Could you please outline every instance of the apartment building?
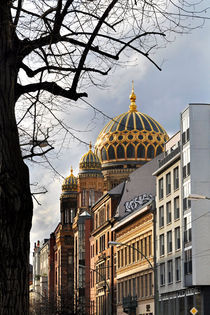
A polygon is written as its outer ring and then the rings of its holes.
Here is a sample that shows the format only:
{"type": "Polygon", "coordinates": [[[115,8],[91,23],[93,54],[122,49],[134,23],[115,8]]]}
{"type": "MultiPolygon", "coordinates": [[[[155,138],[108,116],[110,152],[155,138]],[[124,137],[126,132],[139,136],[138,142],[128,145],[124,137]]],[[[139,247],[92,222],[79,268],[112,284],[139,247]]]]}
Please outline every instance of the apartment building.
{"type": "Polygon", "coordinates": [[[210,142],[208,138],[208,131],[210,123],[210,105],[206,104],[190,104],[181,114],[180,127],[180,131],[172,137],[165,145],[165,153],[163,158],[159,162],[159,168],[152,174],[156,176],[156,205],[157,209],[156,236],[158,280],[159,302],[158,314],[187,315],[191,310],[202,315],[208,314],[210,307],[209,301],[210,287],[210,279],[208,268],[210,261],[209,251],[210,245],[209,236],[209,205],[207,200],[191,201],[189,197],[193,194],[208,195],[210,187],[210,173],[209,169],[210,159],[210,142]]]}

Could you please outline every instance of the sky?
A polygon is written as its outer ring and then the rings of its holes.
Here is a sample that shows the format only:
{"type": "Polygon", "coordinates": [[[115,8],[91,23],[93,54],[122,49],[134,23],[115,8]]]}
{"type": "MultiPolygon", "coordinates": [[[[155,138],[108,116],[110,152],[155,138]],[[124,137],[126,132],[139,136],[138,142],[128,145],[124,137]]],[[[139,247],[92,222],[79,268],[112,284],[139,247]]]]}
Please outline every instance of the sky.
{"type": "MultiPolygon", "coordinates": [[[[127,112],[130,104],[129,96],[131,92],[131,83],[134,79],[134,89],[136,96],[137,109],[141,112],[145,113],[157,120],[166,130],[170,137],[179,130],[179,125],[180,113],[186,108],[189,103],[210,103],[210,21],[207,21],[203,28],[195,30],[189,34],[183,35],[177,35],[176,40],[168,44],[166,48],[158,50],[154,56],[155,61],[161,66],[162,71],[157,70],[151,63],[144,58],[139,56],[132,60],[132,65],[116,68],[114,72],[110,74],[106,80],[107,88],[101,89],[95,87],[89,88],[87,101],[110,117],[114,117],[124,112],[127,112]]],[[[30,165],[31,183],[38,183],[46,188],[48,193],[37,196],[40,206],[34,200],[34,211],[31,234],[31,254],[33,251],[34,242],[41,241],[45,238],[49,238],[51,233],[55,230],[60,218],[60,197],[63,178],[57,175],[48,169],[38,165],[30,165]]],[[[94,111],[85,105],[82,101],[78,101],[76,105],[72,108],[69,117],[70,122],[73,128],[81,129],[87,131],[77,134],[88,143],[91,141],[94,145],[98,135],[102,129],[109,120],[100,114],[95,115],[94,111]]],[[[83,154],[88,151],[88,146],[72,140],[64,148],[57,158],[52,158],[51,162],[55,168],[63,177],[67,177],[70,173],[71,166],[73,167],[74,175],[78,175],[79,161],[83,154]]]]}

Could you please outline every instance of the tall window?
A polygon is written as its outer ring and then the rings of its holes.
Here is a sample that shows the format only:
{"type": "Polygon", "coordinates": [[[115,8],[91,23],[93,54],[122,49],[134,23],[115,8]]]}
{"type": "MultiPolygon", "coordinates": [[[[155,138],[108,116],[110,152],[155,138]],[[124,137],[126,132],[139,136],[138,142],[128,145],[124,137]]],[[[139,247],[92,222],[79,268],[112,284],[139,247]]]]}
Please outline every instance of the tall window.
{"type": "Polygon", "coordinates": [[[160,266],[160,285],[165,285],[165,263],[161,263],[160,266]]]}
{"type": "Polygon", "coordinates": [[[125,247],[124,251],[125,249],[125,266],[127,266],[127,247],[125,247]]]}
{"type": "Polygon", "coordinates": [[[167,173],[169,174],[166,174],[166,195],[170,194],[171,192],[171,173],[167,173]]]}
{"type": "Polygon", "coordinates": [[[192,272],[192,249],[188,249],[190,250],[186,250],[185,253],[185,261],[184,265],[185,269],[185,274],[191,274],[192,272]]]}
{"type": "Polygon", "coordinates": [[[96,249],[96,256],[98,253],[98,240],[96,240],[96,247],[95,245],[96,249]]]}
{"type": "Polygon", "coordinates": [[[181,257],[177,257],[175,260],[175,273],[176,281],[180,281],[181,279],[181,257]]]}
{"type": "Polygon", "coordinates": [[[110,217],[109,208],[109,203],[107,206],[107,221],[108,221],[110,217]]]}
{"type": "Polygon", "coordinates": [[[175,250],[181,249],[180,248],[180,227],[176,227],[178,228],[175,228],[175,250]]]}
{"type": "Polygon", "coordinates": [[[174,220],[175,220],[179,219],[180,215],[179,202],[179,197],[175,197],[177,198],[174,198],[174,220]]]}
{"type": "Polygon", "coordinates": [[[170,232],[167,232],[167,253],[173,252],[172,251],[172,231],[168,231],[170,232]]]}
{"type": "Polygon", "coordinates": [[[148,256],[151,256],[152,254],[152,239],[151,235],[147,238],[149,239],[148,243],[149,241],[149,251],[148,256]]]}
{"type": "Polygon", "coordinates": [[[170,260],[167,262],[168,276],[168,282],[169,284],[173,282],[173,264],[172,260],[170,260]]]}
{"type": "MultiPolygon", "coordinates": [[[[144,249],[143,248],[143,239],[141,239],[141,253],[143,253],[144,249]]],[[[141,259],[143,259],[143,255],[141,254],[141,259]]]]}
{"type": "Polygon", "coordinates": [[[159,226],[160,228],[164,226],[164,206],[160,206],[162,207],[159,207],[159,226]]]}
{"type": "Polygon", "coordinates": [[[148,253],[147,252],[147,237],[145,237],[144,241],[145,245],[144,243],[145,248],[144,253],[147,258],[148,253]]]}
{"type": "Polygon", "coordinates": [[[178,189],[179,187],[179,170],[178,166],[174,169],[173,174],[173,178],[174,190],[178,189]]]}
{"type": "Polygon", "coordinates": [[[166,205],[166,210],[167,224],[171,223],[172,218],[171,211],[171,202],[168,202],[166,205]]]}
{"type": "Polygon", "coordinates": [[[149,275],[149,296],[153,295],[152,294],[152,273],[149,273],[148,277],[149,275]]]}
{"type": "Polygon", "coordinates": [[[164,255],[164,234],[161,234],[160,237],[159,241],[160,243],[160,256],[164,255]]]}
{"type": "Polygon", "coordinates": [[[105,250],[105,234],[101,236],[99,240],[100,242],[100,252],[104,250],[105,250]]]}
{"type": "Polygon", "coordinates": [[[159,181],[159,199],[162,199],[163,197],[163,179],[162,177],[159,181]]]}
{"type": "Polygon", "coordinates": [[[137,262],[139,259],[139,253],[140,255],[139,248],[139,241],[137,241],[137,254],[136,252],[137,256],[137,262]]]}

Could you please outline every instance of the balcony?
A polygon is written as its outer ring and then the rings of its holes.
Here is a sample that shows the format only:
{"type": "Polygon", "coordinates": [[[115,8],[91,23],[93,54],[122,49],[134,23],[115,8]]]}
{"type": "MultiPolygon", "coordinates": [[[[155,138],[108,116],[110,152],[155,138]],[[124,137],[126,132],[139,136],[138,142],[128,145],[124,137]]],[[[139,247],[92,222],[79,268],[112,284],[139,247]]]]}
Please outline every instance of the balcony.
{"type": "Polygon", "coordinates": [[[159,161],[159,168],[161,167],[168,162],[177,155],[180,151],[180,146],[179,146],[164,158],[163,159],[159,161]]]}

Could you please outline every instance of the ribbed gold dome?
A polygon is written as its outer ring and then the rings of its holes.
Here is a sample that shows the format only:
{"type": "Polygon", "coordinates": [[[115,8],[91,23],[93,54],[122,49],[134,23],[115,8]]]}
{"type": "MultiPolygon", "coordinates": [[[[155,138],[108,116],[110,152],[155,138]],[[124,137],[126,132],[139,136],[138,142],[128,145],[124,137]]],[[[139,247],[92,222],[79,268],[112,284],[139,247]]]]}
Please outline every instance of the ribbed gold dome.
{"type": "Polygon", "coordinates": [[[91,142],[89,146],[89,151],[85,154],[82,157],[80,161],[79,166],[80,170],[101,170],[101,163],[97,155],[93,153],[92,148],[91,142]]]}
{"type": "Polygon", "coordinates": [[[65,179],[62,186],[62,191],[66,191],[71,192],[77,191],[77,179],[73,174],[73,170],[71,167],[71,172],[70,176],[69,176],[66,178],[65,179]]]}
{"type": "Polygon", "coordinates": [[[169,138],[164,128],[154,119],[147,115],[137,111],[137,107],[135,101],[137,99],[132,86],[132,92],[130,96],[131,103],[129,107],[129,111],[116,117],[107,124],[100,133],[95,144],[96,153],[101,160],[103,165],[113,163],[121,164],[118,162],[123,162],[122,164],[142,164],[150,160],[160,153],[164,150],[164,144],[169,138]]]}

